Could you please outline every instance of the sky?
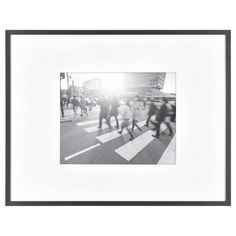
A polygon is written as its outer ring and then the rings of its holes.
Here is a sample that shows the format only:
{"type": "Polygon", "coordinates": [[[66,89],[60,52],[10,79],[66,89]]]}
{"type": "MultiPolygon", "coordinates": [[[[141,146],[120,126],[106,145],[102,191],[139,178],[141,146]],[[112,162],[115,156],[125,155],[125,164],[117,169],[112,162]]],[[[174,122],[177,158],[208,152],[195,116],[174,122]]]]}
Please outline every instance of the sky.
{"type": "Polygon", "coordinates": [[[174,72],[170,72],[166,73],[165,83],[164,86],[162,90],[162,92],[167,93],[176,93],[176,73],[174,72]]]}
{"type": "MultiPolygon", "coordinates": [[[[91,79],[101,79],[102,81],[102,89],[111,91],[112,90],[116,91],[120,89],[122,89],[123,81],[123,73],[68,73],[68,74],[74,82],[74,85],[80,87],[82,86],[83,82],[87,81],[91,79]]],[[[169,93],[175,93],[176,91],[175,79],[176,73],[172,72],[167,72],[166,75],[164,87],[163,86],[162,92],[169,93]]],[[[62,89],[66,89],[67,87],[67,82],[65,78],[63,81],[62,79],[61,85],[62,89]]]]}

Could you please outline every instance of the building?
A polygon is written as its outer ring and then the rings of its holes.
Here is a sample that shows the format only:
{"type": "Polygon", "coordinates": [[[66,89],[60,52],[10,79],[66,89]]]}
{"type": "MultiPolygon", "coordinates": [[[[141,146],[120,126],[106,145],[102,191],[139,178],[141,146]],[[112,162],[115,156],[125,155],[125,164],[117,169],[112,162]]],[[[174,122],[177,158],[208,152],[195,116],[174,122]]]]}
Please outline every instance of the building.
{"type": "Polygon", "coordinates": [[[82,86],[83,87],[83,91],[85,96],[96,96],[100,93],[101,87],[101,80],[99,79],[90,79],[92,80],[85,81],[82,86]]]}
{"type": "Polygon", "coordinates": [[[166,73],[125,73],[124,76],[124,92],[128,95],[150,96],[153,96],[158,94],[163,87],[164,86],[166,73]]]}

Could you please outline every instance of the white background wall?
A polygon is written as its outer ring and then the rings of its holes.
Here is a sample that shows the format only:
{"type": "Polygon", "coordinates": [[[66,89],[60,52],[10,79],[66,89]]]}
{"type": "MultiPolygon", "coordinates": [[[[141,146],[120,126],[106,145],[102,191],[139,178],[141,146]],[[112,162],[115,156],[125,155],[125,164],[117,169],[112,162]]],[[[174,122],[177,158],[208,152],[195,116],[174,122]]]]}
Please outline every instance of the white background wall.
{"type": "MultiPolygon", "coordinates": [[[[234,1],[210,1],[200,0],[195,2],[186,0],[172,1],[149,1],[135,1],[121,0],[116,2],[107,0],[95,1],[74,1],[70,0],[64,1],[53,1],[43,0],[37,1],[23,0],[19,1],[3,0],[0,5],[0,22],[1,26],[0,37],[0,57],[1,83],[0,87],[1,131],[0,188],[0,235],[7,235],[123,235],[199,235],[233,235],[233,231],[236,230],[235,222],[236,214],[236,209],[234,205],[235,189],[232,188],[232,207],[226,207],[4,207],[5,168],[4,151],[4,127],[5,93],[4,89],[5,67],[5,59],[4,55],[5,47],[5,29],[232,29],[232,55],[235,55],[234,38],[234,32],[236,28],[235,20],[234,1]]],[[[232,172],[234,172],[235,166],[234,158],[236,150],[232,149],[232,172]]],[[[236,118],[235,108],[232,112],[232,121],[236,118]]],[[[236,177],[235,173],[232,173],[232,186],[236,177]]],[[[232,91],[235,90],[235,83],[232,79],[232,91]]],[[[232,139],[232,147],[236,139],[233,134],[232,139]]],[[[232,94],[232,103],[235,99],[236,95],[232,94]]],[[[232,78],[235,76],[232,68],[232,78]]],[[[232,132],[236,126],[232,125],[232,132]]],[[[234,62],[234,56],[231,61],[234,62]]]]}

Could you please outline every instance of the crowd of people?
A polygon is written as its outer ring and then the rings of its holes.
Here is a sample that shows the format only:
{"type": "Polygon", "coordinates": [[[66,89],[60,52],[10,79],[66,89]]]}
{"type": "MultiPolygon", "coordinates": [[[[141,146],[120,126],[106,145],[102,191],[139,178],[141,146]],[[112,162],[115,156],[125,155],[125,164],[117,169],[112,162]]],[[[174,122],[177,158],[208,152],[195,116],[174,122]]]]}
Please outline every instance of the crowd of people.
{"type": "Polygon", "coordinates": [[[121,135],[125,128],[130,136],[130,140],[133,140],[135,137],[134,129],[138,129],[140,132],[144,132],[138,124],[141,120],[143,118],[142,114],[144,109],[145,111],[148,106],[147,116],[145,126],[150,127],[150,122],[155,133],[152,137],[159,138],[160,134],[160,128],[163,123],[166,125],[169,131],[169,135],[173,135],[173,130],[170,122],[175,122],[176,112],[176,107],[175,103],[170,103],[166,97],[162,97],[162,101],[155,101],[151,99],[147,101],[137,96],[137,97],[131,99],[127,99],[120,101],[114,96],[108,97],[102,96],[96,100],[91,97],[83,97],[85,96],[76,97],[74,94],[70,99],[64,94],[62,98],[63,100],[63,104],[65,111],[69,106],[70,103],[76,117],[78,109],[80,107],[80,116],[88,115],[88,111],[92,111],[93,106],[100,106],[99,120],[98,129],[102,129],[103,121],[111,128],[111,119],[115,119],[116,127],[121,135]],[[121,116],[121,123],[119,123],[118,115],[121,116]]]}
{"type": "MultiPolygon", "coordinates": [[[[116,128],[119,129],[120,125],[117,117],[119,113],[122,119],[121,128],[118,132],[122,134],[123,130],[126,129],[130,136],[130,140],[133,140],[135,137],[133,132],[136,127],[140,132],[144,131],[139,127],[138,122],[141,121],[142,115],[141,115],[143,107],[146,108],[146,100],[145,102],[137,96],[133,99],[126,99],[125,103],[120,105],[116,98],[107,99],[104,97],[102,97],[99,103],[100,107],[99,124],[98,128],[101,129],[102,127],[102,122],[104,118],[106,124],[111,128],[110,121],[111,117],[114,117],[116,121],[116,128]],[[131,129],[129,126],[131,121],[131,129]]],[[[169,135],[173,135],[173,130],[170,122],[175,122],[176,113],[176,107],[175,103],[169,103],[168,99],[164,97],[161,102],[161,105],[159,106],[152,100],[149,101],[149,105],[146,122],[145,126],[149,127],[150,122],[154,128],[155,133],[152,137],[159,138],[160,134],[160,127],[163,122],[166,125],[169,131],[169,135]],[[154,117],[154,119],[150,118],[154,117]]]]}
{"type": "Polygon", "coordinates": [[[81,95],[82,96],[77,97],[74,95],[73,94],[70,98],[65,92],[62,96],[63,109],[66,110],[68,110],[71,106],[76,117],[78,109],[80,108],[80,116],[87,115],[88,115],[88,111],[92,111],[93,106],[95,106],[95,102],[93,98],[91,97],[85,97],[81,95]]]}

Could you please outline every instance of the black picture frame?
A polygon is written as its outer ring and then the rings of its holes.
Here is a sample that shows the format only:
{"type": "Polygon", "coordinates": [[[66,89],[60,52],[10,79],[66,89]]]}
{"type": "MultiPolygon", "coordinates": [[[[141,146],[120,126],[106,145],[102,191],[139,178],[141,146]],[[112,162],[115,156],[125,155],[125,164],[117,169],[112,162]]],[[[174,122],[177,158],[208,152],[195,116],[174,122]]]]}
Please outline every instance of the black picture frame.
{"type": "Polygon", "coordinates": [[[5,194],[5,205],[8,206],[230,206],[231,204],[231,31],[229,30],[6,30],[5,33],[6,52],[5,50],[6,68],[6,171],[5,194]],[[11,36],[14,35],[225,35],[225,51],[226,81],[225,80],[226,88],[226,105],[225,103],[226,110],[225,115],[226,119],[225,128],[226,139],[225,142],[226,148],[225,157],[226,167],[225,174],[226,172],[225,181],[225,201],[12,201],[11,198],[11,36]]]}

